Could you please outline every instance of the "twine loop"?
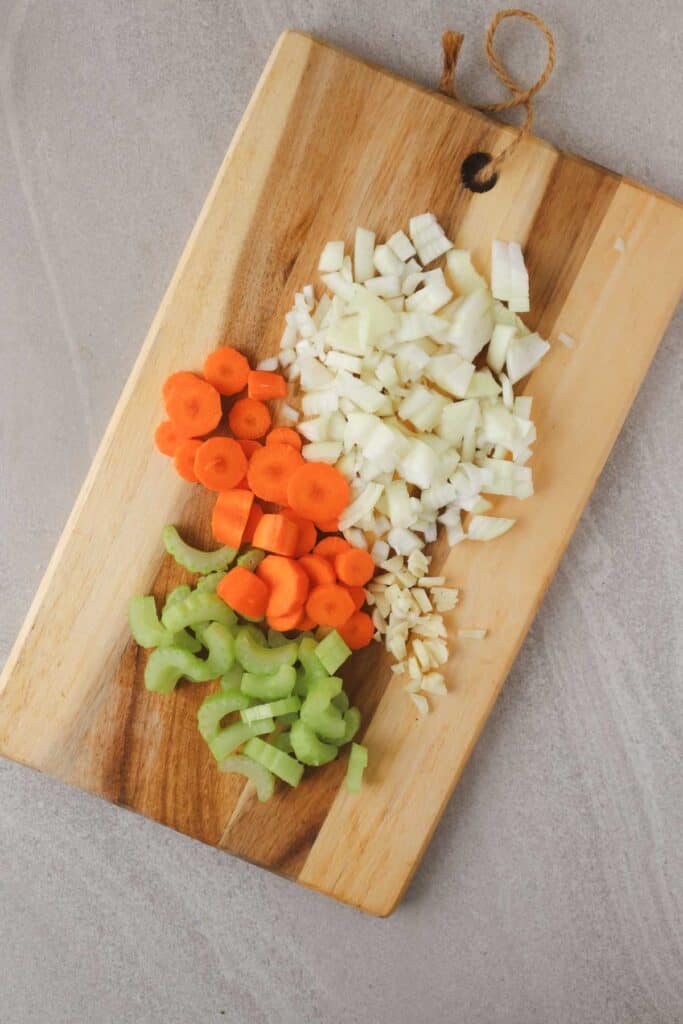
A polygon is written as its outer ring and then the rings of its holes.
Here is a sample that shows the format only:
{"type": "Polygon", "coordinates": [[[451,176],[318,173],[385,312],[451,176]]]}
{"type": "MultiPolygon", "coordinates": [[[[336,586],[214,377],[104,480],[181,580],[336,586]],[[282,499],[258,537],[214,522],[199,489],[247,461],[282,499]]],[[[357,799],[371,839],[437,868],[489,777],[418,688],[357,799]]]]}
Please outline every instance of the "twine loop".
{"type": "MultiPolygon", "coordinates": [[[[486,162],[485,172],[482,166],[474,175],[479,184],[491,183],[503,163],[508,160],[531,129],[534,116],[532,98],[546,83],[553,70],[555,58],[555,43],[552,33],[542,19],[531,12],[521,9],[504,9],[495,14],[488,26],[485,38],[485,54],[492,69],[511,94],[509,98],[500,102],[481,105],[475,108],[483,112],[494,113],[523,106],[526,113],[525,119],[516,136],[500,154],[486,162]],[[543,35],[547,44],[548,54],[545,68],[537,80],[529,87],[522,86],[513,78],[494,48],[494,36],[501,22],[508,18],[520,18],[532,23],[543,35]]],[[[443,66],[439,86],[440,92],[457,99],[454,82],[457,61],[464,38],[463,34],[448,29],[442,36],[443,66]]]]}

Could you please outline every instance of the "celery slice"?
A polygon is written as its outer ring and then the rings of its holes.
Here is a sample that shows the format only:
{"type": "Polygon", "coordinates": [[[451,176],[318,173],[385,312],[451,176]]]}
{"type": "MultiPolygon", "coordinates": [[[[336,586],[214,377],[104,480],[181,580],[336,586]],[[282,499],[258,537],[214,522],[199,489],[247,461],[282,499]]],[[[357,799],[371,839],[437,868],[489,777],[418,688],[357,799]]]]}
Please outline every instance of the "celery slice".
{"type": "Polygon", "coordinates": [[[264,675],[276,672],[280,667],[293,665],[297,659],[298,653],[298,643],[292,642],[277,648],[269,648],[265,646],[261,634],[261,642],[257,642],[253,636],[252,627],[241,627],[237,633],[235,643],[235,656],[246,672],[264,675]]]}
{"type": "Polygon", "coordinates": [[[351,650],[337,631],[333,630],[322,640],[318,643],[315,654],[318,659],[329,674],[333,675],[337,670],[348,658],[351,654],[351,650]]]}
{"type": "Polygon", "coordinates": [[[180,536],[175,526],[169,524],[162,530],[162,540],[167,552],[183,567],[192,572],[206,574],[225,569],[233,562],[237,553],[236,549],[225,546],[213,551],[202,551],[193,547],[185,542],[180,536]]]}
{"type": "Polygon", "coordinates": [[[213,677],[222,676],[231,669],[235,661],[234,652],[234,638],[229,628],[220,622],[213,622],[205,626],[195,628],[199,639],[208,650],[207,662],[213,670],[213,677]]]}
{"type": "Polygon", "coordinates": [[[250,549],[238,557],[237,564],[253,572],[264,558],[265,556],[265,552],[258,549],[250,549]]]}
{"type": "Polygon", "coordinates": [[[337,758],[338,750],[336,746],[321,741],[310,726],[301,719],[292,725],[291,732],[291,742],[294,753],[299,761],[309,766],[320,766],[337,758]]]}
{"type": "Polygon", "coordinates": [[[179,601],[183,600],[192,593],[192,588],[186,584],[182,584],[177,586],[167,594],[164,609],[179,601]]]}
{"type": "Polygon", "coordinates": [[[195,589],[200,592],[210,592],[215,593],[218,585],[225,576],[227,572],[223,571],[216,571],[203,576],[197,581],[195,589]]]}
{"type": "Polygon", "coordinates": [[[301,780],[304,769],[303,765],[282,751],[258,738],[249,740],[244,749],[245,754],[266,767],[276,776],[295,788],[301,780]]]}
{"type": "Polygon", "coordinates": [[[219,681],[221,689],[227,690],[232,689],[240,689],[240,687],[243,671],[241,667],[238,663],[235,663],[228,671],[221,676],[219,681]]]}
{"type": "Polygon", "coordinates": [[[269,627],[267,635],[267,643],[270,648],[279,648],[291,642],[284,634],[269,627]]]}
{"type": "Polygon", "coordinates": [[[180,678],[185,677],[194,682],[205,682],[215,677],[211,666],[188,651],[179,647],[169,646],[156,648],[149,656],[145,669],[144,675],[145,687],[149,690],[164,693],[170,693],[175,687],[180,678]]]}
{"type": "Polygon", "coordinates": [[[291,696],[296,679],[295,669],[289,665],[282,665],[273,674],[260,674],[245,672],[242,677],[241,686],[242,692],[253,698],[259,699],[263,701],[273,701],[291,696]]]}
{"type": "Polygon", "coordinates": [[[241,712],[241,719],[248,723],[267,718],[278,718],[282,715],[299,712],[300,702],[296,696],[283,698],[278,700],[249,707],[245,707],[241,712]]]}
{"type": "Polygon", "coordinates": [[[182,600],[173,603],[171,607],[165,606],[162,615],[162,624],[173,633],[185,627],[210,622],[221,622],[224,626],[233,627],[237,622],[235,614],[219,596],[212,593],[194,591],[182,600]]]}
{"type": "Polygon", "coordinates": [[[325,677],[314,680],[309,686],[308,693],[301,706],[300,717],[308,726],[324,740],[340,743],[345,733],[345,724],[340,710],[331,703],[333,698],[339,695],[342,685],[341,679],[337,677],[325,677]]]}
{"type": "Polygon", "coordinates": [[[344,715],[349,708],[350,701],[346,693],[344,690],[332,699],[332,704],[344,715]]]}
{"type": "Polygon", "coordinates": [[[165,628],[159,620],[156,609],[155,599],[151,596],[136,596],[129,599],[128,609],[129,625],[135,641],[141,646],[147,648],[170,645],[173,641],[173,634],[165,628]]]}
{"type": "Polygon", "coordinates": [[[244,743],[254,737],[267,734],[274,730],[275,725],[272,719],[265,719],[249,724],[237,721],[221,729],[214,738],[209,741],[209,749],[217,761],[222,761],[244,743]]]}
{"type": "Polygon", "coordinates": [[[216,737],[221,730],[221,720],[230,713],[249,707],[250,699],[238,689],[216,691],[204,699],[197,712],[197,717],[199,732],[208,743],[216,737]]]}
{"type": "Polygon", "coordinates": [[[297,712],[282,714],[278,716],[278,722],[285,726],[291,726],[293,722],[298,720],[299,716],[299,712],[295,711],[297,712]]]}
{"type": "Polygon", "coordinates": [[[357,707],[352,706],[344,713],[343,717],[345,730],[344,734],[338,744],[341,746],[351,742],[357,733],[361,723],[361,715],[360,711],[357,707]]]}
{"type": "Polygon", "coordinates": [[[273,795],[275,783],[274,775],[262,764],[242,754],[237,754],[226,758],[218,766],[220,771],[239,774],[244,776],[254,784],[259,801],[265,802],[273,795]]]}
{"type": "Polygon", "coordinates": [[[329,674],[315,654],[318,645],[313,638],[308,637],[301,640],[299,644],[299,658],[304,669],[309,682],[315,678],[328,676],[329,674]]]}
{"type": "Polygon", "coordinates": [[[202,650],[203,646],[197,638],[188,631],[183,629],[172,635],[173,638],[172,645],[189,651],[192,653],[197,653],[202,650]]]}
{"type": "Polygon", "coordinates": [[[304,697],[307,695],[309,682],[308,677],[304,669],[300,666],[297,670],[296,680],[294,690],[295,694],[300,697],[304,697]]]}
{"type": "Polygon", "coordinates": [[[368,753],[367,748],[359,744],[353,743],[349,757],[346,776],[346,786],[349,791],[353,793],[359,793],[361,788],[363,774],[368,762],[368,753]]]}
{"type": "Polygon", "coordinates": [[[285,732],[278,733],[270,742],[278,749],[286,753],[292,753],[292,749],[291,735],[289,731],[283,731],[285,732]]]}

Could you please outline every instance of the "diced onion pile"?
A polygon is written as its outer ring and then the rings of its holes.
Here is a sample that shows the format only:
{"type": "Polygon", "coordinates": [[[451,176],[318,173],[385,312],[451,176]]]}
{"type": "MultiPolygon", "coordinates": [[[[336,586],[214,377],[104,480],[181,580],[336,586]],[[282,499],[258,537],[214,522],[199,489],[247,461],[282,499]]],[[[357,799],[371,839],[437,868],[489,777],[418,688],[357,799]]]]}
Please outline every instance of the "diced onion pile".
{"type": "Polygon", "coordinates": [[[474,267],[469,252],[455,249],[432,213],[412,217],[407,235],[400,229],[383,244],[365,227],[356,230],[353,257],[340,240],[326,243],[318,265],[326,291],[317,299],[310,284],[297,294],[281,340],[279,362],[294,387],[282,414],[304,435],[303,457],[335,465],[349,479],[352,500],[340,518],[340,528],[349,542],[370,551],[379,571],[367,589],[378,637],[397,660],[394,671],[409,675],[407,687],[421,713],[427,702],[416,691],[443,692],[443,677],[438,670],[448,659],[443,613],[454,607],[458,594],[439,577],[428,577],[430,558],[422,549],[435,540],[441,524],[451,546],[465,539],[492,540],[509,530],[516,520],[487,514],[493,505],[485,495],[505,495],[522,499],[533,494],[532,470],[527,465],[536,433],[531,415],[531,397],[514,395],[514,386],[537,366],[550,347],[543,338],[529,331],[517,314],[529,310],[529,281],[520,245],[493,241],[491,287],[474,267]],[[445,255],[444,265],[425,268],[445,255]]]}

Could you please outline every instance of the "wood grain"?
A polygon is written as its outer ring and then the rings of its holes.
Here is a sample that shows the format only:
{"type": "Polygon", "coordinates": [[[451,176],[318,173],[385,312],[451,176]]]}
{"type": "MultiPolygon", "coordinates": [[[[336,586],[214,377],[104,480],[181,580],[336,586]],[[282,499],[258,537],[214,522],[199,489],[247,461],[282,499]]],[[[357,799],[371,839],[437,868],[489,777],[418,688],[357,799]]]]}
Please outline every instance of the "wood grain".
{"type": "Polygon", "coordinates": [[[457,104],[300,34],[288,33],[278,43],[186,248],[0,682],[0,752],[372,912],[389,914],[407,885],[481,729],[656,349],[682,288],[683,214],[679,205],[534,139],[526,140],[492,192],[473,196],[459,185],[459,164],[474,148],[498,152],[510,131],[457,104]],[[174,520],[198,541],[208,540],[209,497],[181,483],[150,447],[151,432],[161,414],[160,385],[172,369],[200,364],[207,350],[225,339],[260,357],[274,350],[293,291],[314,278],[319,249],[328,237],[351,237],[359,222],[383,234],[425,209],[432,209],[459,244],[472,248],[485,269],[493,236],[524,242],[533,280],[533,324],[552,339],[562,330],[578,340],[575,350],[557,345],[528,383],[540,440],[533,461],[538,494],[519,508],[508,498],[499,503],[501,514],[521,515],[515,529],[493,545],[461,545],[450,553],[438,543],[435,560],[463,591],[454,624],[489,628],[486,643],[456,642],[448,671],[452,692],[418,723],[378,647],[354,658],[347,676],[364,714],[371,757],[368,784],[357,798],[338,788],[345,765],[330,765],[293,791],[282,790],[267,806],[259,806],[236,779],[217,774],[195,728],[195,710],[206,688],[184,686],[169,700],[145,693],[140,679],[144,656],[127,639],[126,604],[129,594],[151,590],[161,596],[183,576],[164,556],[159,541],[162,524],[174,520]],[[618,236],[626,240],[625,254],[613,248],[618,236]]]}

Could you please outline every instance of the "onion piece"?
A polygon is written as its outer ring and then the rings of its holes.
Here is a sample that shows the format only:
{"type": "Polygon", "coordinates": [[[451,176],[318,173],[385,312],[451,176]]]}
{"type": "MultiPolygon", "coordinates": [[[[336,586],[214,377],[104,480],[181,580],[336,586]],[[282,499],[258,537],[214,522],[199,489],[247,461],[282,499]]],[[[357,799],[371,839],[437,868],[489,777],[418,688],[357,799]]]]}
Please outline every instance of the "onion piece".
{"type": "Polygon", "coordinates": [[[503,535],[513,526],[516,520],[510,518],[476,515],[470,521],[467,534],[468,539],[483,541],[491,540],[503,535]]]}

